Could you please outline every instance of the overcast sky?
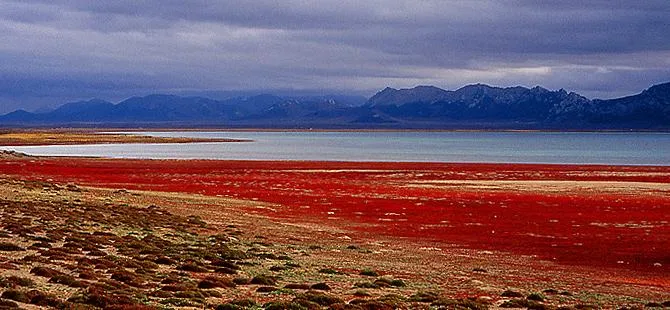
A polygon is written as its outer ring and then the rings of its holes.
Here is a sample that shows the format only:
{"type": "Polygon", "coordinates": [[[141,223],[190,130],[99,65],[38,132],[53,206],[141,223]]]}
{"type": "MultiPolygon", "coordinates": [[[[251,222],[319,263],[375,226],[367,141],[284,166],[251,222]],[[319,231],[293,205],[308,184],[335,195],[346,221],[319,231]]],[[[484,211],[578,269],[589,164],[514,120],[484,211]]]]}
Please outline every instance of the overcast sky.
{"type": "Polygon", "coordinates": [[[62,104],[68,101],[96,97],[116,101],[135,95],[206,90],[229,90],[288,89],[338,92],[349,91],[368,96],[387,86],[398,88],[431,85],[453,90],[467,84],[480,82],[498,86],[534,86],[575,91],[590,98],[609,98],[636,93],[654,84],[670,80],[670,0],[621,1],[599,0],[526,1],[522,0],[443,1],[419,0],[398,1],[356,0],[299,1],[291,0],[216,1],[146,0],[85,1],[81,0],[0,1],[0,114],[18,108],[32,109],[62,104]]]}

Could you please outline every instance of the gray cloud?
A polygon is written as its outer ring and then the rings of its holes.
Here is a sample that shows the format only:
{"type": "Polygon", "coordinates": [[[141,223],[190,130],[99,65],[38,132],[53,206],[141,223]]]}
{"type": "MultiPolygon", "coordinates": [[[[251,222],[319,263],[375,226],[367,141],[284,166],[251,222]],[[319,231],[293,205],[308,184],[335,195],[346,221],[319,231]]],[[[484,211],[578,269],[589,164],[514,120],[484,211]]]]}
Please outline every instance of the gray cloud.
{"type": "Polygon", "coordinates": [[[667,0],[629,1],[540,1],[518,0],[462,1],[352,1],[259,0],[255,1],[178,1],[174,0],[116,1],[50,0],[52,1],[0,1],[0,113],[24,105],[28,108],[64,103],[60,100],[95,97],[114,99],[136,94],[192,90],[310,89],[347,89],[370,94],[386,86],[409,87],[419,84],[431,84],[447,88],[456,88],[468,83],[481,82],[504,86],[519,85],[569,89],[592,97],[612,97],[637,92],[652,84],[670,80],[670,22],[670,4],[667,0]]]}

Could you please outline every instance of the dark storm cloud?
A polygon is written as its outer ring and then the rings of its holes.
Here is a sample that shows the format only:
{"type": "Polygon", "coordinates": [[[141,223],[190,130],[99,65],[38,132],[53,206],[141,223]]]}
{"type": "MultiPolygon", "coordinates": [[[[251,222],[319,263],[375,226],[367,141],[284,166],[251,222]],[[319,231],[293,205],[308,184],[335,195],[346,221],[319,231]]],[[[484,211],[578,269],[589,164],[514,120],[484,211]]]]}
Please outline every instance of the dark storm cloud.
{"type": "Polygon", "coordinates": [[[371,93],[386,86],[409,87],[418,84],[432,84],[447,88],[456,88],[468,83],[481,82],[504,86],[523,85],[574,90],[588,96],[610,97],[637,92],[654,83],[670,80],[670,22],[670,3],[666,0],[632,1],[532,1],[520,0],[476,1],[268,1],[175,1],[171,0],[115,1],[52,0],[48,1],[0,1],[0,78],[0,113],[35,98],[120,97],[127,94],[181,90],[286,88],[305,89],[349,89],[371,93]]]}

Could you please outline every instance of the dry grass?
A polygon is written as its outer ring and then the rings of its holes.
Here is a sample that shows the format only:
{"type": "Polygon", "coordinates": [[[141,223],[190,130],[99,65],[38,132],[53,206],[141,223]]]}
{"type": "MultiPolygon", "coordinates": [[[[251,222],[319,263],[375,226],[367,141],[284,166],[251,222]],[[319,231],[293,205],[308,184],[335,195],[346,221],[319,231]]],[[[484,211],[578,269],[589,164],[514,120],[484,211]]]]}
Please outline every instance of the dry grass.
{"type": "Polygon", "coordinates": [[[205,142],[243,142],[246,140],[228,139],[208,139],[155,137],[138,135],[112,134],[104,134],[93,132],[70,132],[48,131],[25,131],[23,132],[10,132],[0,133],[0,145],[9,146],[48,145],[65,145],[88,144],[108,144],[131,143],[182,143],[205,142]]]}

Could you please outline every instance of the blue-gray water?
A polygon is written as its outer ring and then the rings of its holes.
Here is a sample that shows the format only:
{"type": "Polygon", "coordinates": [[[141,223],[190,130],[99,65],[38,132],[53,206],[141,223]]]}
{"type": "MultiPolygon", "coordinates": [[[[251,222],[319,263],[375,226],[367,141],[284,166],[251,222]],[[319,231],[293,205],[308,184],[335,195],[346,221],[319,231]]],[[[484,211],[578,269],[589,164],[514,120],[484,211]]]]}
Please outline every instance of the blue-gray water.
{"type": "Polygon", "coordinates": [[[648,165],[670,165],[670,133],[585,133],[527,132],[142,132],[154,136],[206,137],[251,139],[255,142],[239,143],[146,144],[127,144],[50,146],[0,147],[35,155],[66,156],[97,156],[121,158],[146,158],[264,160],[302,160],[455,162],[542,163],[617,164],[648,165]]]}

